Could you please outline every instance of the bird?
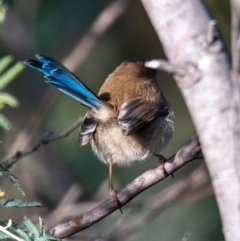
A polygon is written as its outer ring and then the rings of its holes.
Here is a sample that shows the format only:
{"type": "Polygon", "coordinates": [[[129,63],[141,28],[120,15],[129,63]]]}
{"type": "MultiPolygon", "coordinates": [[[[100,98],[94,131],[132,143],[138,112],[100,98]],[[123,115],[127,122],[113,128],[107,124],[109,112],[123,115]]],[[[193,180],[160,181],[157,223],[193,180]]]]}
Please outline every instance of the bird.
{"type": "Polygon", "coordinates": [[[86,113],[79,130],[78,141],[79,146],[83,146],[90,142],[93,151],[100,160],[102,162],[108,165],[109,173],[109,189],[110,195],[116,202],[118,207],[122,207],[113,184],[113,165],[128,166],[134,162],[146,160],[151,154],[159,159],[159,164],[165,175],[168,175],[164,166],[166,160],[160,153],[172,137],[174,130],[174,114],[171,106],[163,94],[156,81],[156,70],[145,67],[145,59],[131,59],[123,62],[107,77],[99,91],[98,95],[95,94],[78,78],[63,65],[59,62],[51,58],[41,54],[37,54],[35,59],[28,59],[24,61],[25,64],[43,73],[46,83],[50,84],[58,88],[62,92],[78,101],[89,109],[86,113]]]}

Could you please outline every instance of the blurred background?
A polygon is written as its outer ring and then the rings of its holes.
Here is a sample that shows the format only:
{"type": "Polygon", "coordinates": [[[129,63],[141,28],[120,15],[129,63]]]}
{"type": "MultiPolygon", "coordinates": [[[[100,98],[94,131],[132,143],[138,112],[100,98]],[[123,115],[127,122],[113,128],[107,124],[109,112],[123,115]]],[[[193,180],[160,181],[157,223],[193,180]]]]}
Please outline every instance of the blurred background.
{"type": "MultiPolygon", "coordinates": [[[[16,61],[22,61],[29,58],[33,58],[36,53],[44,54],[65,63],[92,90],[96,93],[105,79],[122,61],[132,58],[143,58],[148,59],[165,58],[163,50],[143,7],[140,1],[133,0],[122,1],[124,6],[115,9],[116,13],[109,15],[103,22],[103,26],[109,20],[109,24],[104,31],[99,27],[96,32],[82,46],[76,57],[79,61],[74,68],[72,53],[83,39],[88,36],[92,25],[103,11],[114,2],[109,0],[87,1],[60,0],[56,1],[24,0],[3,1],[8,7],[6,18],[4,22],[0,27],[0,58],[9,54],[14,56],[16,61]],[[120,17],[115,16],[121,11],[120,17]]],[[[21,221],[25,214],[34,220],[39,216],[45,218],[48,229],[59,223],[71,219],[64,212],[64,205],[59,207],[61,202],[69,194],[77,197],[74,217],[84,213],[103,201],[109,198],[108,183],[108,168],[95,157],[89,145],[80,148],[77,143],[78,129],[67,137],[44,146],[35,152],[23,158],[10,170],[19,180],[21,187],[26,191],[26,197],[22,197],[14,187],[5,179],[0,178],[0,189],[5,191],[5,198],[24,198],[28,200],[40,200],[47,206],[40,209],[2,209],[0,218],[21,221]],[[54,209],[58,213],[53,217],[54,209]]],[[[44,83],[42,75],[28,67],[3,91],[13,95],[19,100],[20,106],[15,109],[9,107],[3,108],[3,113],[11,122],[13,126],[10,131],[0,130],[1,138],[0,152],[2,161],[13,155],[18,151],[24,150],[39,140],[45,132],[51,130],[58,133],[70,126],[77,118],[84,115],[86,109],[74,100],[58,92],[55,88],[44,83]]],[[[221,229],[221,224],[214,195],[210,184],[207,182],[196,189],[192,187],[184,194],[163,210],[153,221],[126,238],[126,240],[189,240],[194,241],[223,240],[221,229]]],[[[157,80],[165,95],[171,104],[175,113],[175,133],[171,141],[161,154],[168,158],[179,150],[194,133],[194,127],[182,97],[172,77],[166,73],[158,72],[157,80]]],[[[151,209],[151,197],[186,177],[201,164],[204,160],[196,160],[176,172],[173,179],[169,177],[138,196],[123,208],[125,222],[130,224],[139,220],[151,209]]],[[[137,163],[129,167],[114,167],[114,181],[116,189],[120,189],[147,170],[156,167],[157,159],[152,158],[142,163],[137,163]]],[[[206,4],[213,17],[217,20],[225,41],[229,49],[230,36],[230,9],[228,0],[206,0],[206,4]]],[[[88,235],[103,236],[111,232],[122,217],[118,210],[104,220],[80,234],[87,239],[88,235]]]]}

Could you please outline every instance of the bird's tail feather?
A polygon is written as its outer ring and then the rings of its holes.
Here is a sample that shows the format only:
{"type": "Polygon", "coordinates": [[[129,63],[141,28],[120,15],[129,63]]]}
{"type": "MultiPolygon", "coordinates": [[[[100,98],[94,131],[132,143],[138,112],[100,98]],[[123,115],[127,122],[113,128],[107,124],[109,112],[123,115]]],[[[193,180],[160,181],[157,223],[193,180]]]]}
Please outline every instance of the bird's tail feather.
{"type": "Polygon", "coordinates": [[[85,85],[72,73],[64,66],[60,63],[51,58],[47,57],[43,55],[37,54],[36,57],[39,60],[25,60],[24,63],[29,66],[43,73],[47,83],[55,86],[62,92],[66,94],[79,101],[81,104],[90,108],[100,108],[105,106],[104,102],[103,102],[85,85]]]}

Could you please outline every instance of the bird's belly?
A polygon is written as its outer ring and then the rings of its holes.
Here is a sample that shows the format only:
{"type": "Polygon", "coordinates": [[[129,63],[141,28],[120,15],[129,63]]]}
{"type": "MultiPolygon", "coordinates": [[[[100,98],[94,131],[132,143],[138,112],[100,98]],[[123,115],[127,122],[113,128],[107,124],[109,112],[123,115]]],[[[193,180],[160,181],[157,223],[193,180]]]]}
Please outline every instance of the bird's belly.
{"type": "Polygon", "coordinates": [[[94,152],[102,162],[108,164],[108,160],[111,156],[114,164],[123,165],[129,165],[135,161],[140,161],[144,160],[154,153],[159,153],[168,142],[172,135],[173,131],[173,124],[167,120],[160,118],[131,135],[127,136],[123,135],[121,127],[116,121],[106,124],[101,124],[97,127],[95,132],[91,141],[92,148],[94,152]]]}
{"type": "Polygon", "coordinates": [[[91,141],[92,148],[94,152],[102,162],[108,164],[108,158],[112,158],[114,164],[123,165],[129,165],[135,161],[140,161],[145,159],[152,153],[148,150],[133,137],[135,136],[124,136],[122,133],[121,126],[116,123],[105,127],[107,126],[98,126],[91,141]]]}

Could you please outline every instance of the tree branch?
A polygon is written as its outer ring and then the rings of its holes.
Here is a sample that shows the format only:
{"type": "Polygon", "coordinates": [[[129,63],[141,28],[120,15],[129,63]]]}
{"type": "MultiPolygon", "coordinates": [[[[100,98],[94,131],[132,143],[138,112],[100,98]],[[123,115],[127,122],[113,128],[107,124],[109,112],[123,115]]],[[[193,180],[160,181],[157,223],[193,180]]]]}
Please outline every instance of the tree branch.
{"type": "MultiPolygon", "coordinates": [[[[61,139],[67,136],[73,131],[82,123],[83,117],[79,117],[77,120],[64,130],[58,134],[56,134],[54,135],[53,131],[47,131],[36,143],[25,148],[25,150],[16,152],[15,155],[11,156],[9,159],[11,159],[11,158],[19,160],[19,159],[28,155],[36,151],[41,147],[44,145],[46,145],[51,142],[61,139]]],[[[4,161],[0,164],[4,165],[4,161]]],[[[5,161],[8,161],[8,158],[7,160],[5,161]]]]}
{"type": "Polygon", "coordinates": [[[130,0],[115,0],[107,7],[103,10],[93,23],[88,32],[81,40],[71,52],[63,62],[64,65],[72,71],[76,69],[86,58],[100,36],[102,36],[125,11],[128,4],[129,4],[130,0]]]}
{"type": "MultiPolygon", "coordinates": [[[[49,233],[51,235],[58,238],[63,238],[74,234],[93,225],[94,224],[118,209],[117,205],[113,199],[109,199],[98,206],[92,210],[86,213],[79,217],[73,219],[66,223],[60,224],[50,230],[49,233]]],[[[123,206],[129,202],[135,197],[148,188],[166,178],[160,167],[155,168],[147,171],[133,181],[124,188],[119,191],[117,195],[120,202],[122,206],[123,206]]],[[[189,162],[201,157],[201,148],[198,139],[195,134],[187,143],[184,147],[180,149],[177,153],[168,159],[165,165],[166,170],[169,174],[173,173],[183,166],[189,162]]]]}
{"type": "Polygon", "coordinates": [[[185,75],[186,73],[186,71],[170,64],[169,62],[165,60],[158,59],[156,60],[151,60],[146,62],[145,65],[145,66],[149,68],[158,69],[162,71],[166,72],[170,74],[177,75],[185,75]]]}
{"type": "Polygon", "coordinates": [[[185,76],[175,76],[175,79],[183,95],[194,123],[202,145],[202,149],[211,177],[218,204],[223,225],[223,231],[227,241],[240,240],[240,184],[239,179],[240,175],[239,152],[240,143],[239,98],[239,89],[236,83],[231,77],[231,66],[230,59],[219,32],[213,23],[201,0],[185,0],[184,2],[180,0],[171,1],[167,0],[156,1],[152,0],[141,0],[144,6],[163,46],[166,55],[171,65],[182,67],[187,70],[189,66],[193,67],[193,76],[188,70],[185,76]]]}
{"type": "Polygon", "coordinates": [[[180,198],[184,196],[191,188],[195,188],[200,187],[206,183],[208,179],[206,171],[206,168],[202,165],[191,173],[191,174],[162,191],[153,197],[149,198],[144,202],[147,207],[148,205],[148,211],[144,214],[141,217],[135,224],[129,225],[124,225],[124,222],[116,228],[109,234],[100,241],[123,240],[140,230],[144,228],[154,220],[157,216],[175,203],[180,198]],[[149,208],[149,203],[152,204],[149,208]]]}
{"type": "Polygon", "coordinates": [[[100,232],[95,233],[92,229],[89,233],[80,233],[68,240],[84,240],[93,241],[97,240],[102,241],[111,241],[124,240],[141,230],[151,223],[153,221],[164,211],[177,203],[178,204],[182,202],[182,201],[186,202],[186,198],[190,199],[191,204],[207,197],[208,196],[213,195],[213,193],[205,165],[203,164],[200,166],[186,177],[181,179],[158,193],[149,197],[139,204],[141,208],[134,208],[130,207],[130,210],[124,211],[124,214],[120,218],[112,229],[108,234],[104,234],[100,232]],[[133,221],[132,218],[138,212],[142,213],[140,217],[137,220],[133,221]],[[206,188],[211,189],[206,193],[206,188]],[[197,196],[192,200],[192,195],[197,196]]]}

